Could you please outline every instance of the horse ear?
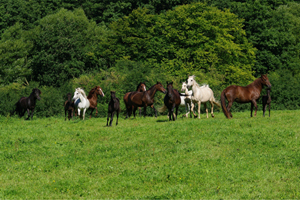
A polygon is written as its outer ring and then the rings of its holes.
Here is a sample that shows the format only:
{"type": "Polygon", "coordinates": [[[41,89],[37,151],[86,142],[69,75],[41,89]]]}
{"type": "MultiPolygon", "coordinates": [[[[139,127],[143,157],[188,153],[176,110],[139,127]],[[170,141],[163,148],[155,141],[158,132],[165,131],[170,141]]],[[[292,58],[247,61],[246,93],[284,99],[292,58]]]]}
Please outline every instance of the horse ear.
{"type": "Polygon", "coordinates": [[[166,82],[167,86],[169,84],[167,80],[166,82]]]}
{"type": "Polygon", "coordinates": [[[169,83],[172,84],[173,84],[173,80],[172,82],[169,83]]]}

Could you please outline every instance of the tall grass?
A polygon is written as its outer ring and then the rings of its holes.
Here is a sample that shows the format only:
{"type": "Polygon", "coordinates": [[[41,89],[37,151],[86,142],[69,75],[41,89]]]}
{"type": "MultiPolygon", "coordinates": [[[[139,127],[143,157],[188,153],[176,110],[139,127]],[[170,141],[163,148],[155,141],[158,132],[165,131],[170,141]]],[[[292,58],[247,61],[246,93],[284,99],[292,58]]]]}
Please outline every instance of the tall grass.
{"type": "Polygon", "coordinates": [[[84,120],[64,121],[64,117],[40,118],[34,117],[34,121],[25,121],[16,117],[0,117],[0,198],[10,199],[25,198],[29,199],[38,198],[60,199],[65,198],[131,198],[168,198],[217,199],[221,198],[234,199],[247,198],[276,199],[280,198],[295,199],[300,197],[299,183],[300,171],[300,129],[299,120],[300,110],[294,111],[275,111],[271,113],[271,117],[262,118],[262,112],[258,112],[258,117],[250,118],[250,112],[233,113],[234,118],[230,120],[226,119],[222,113],[216,113],[216,118],[205,118],[205,114],[201,115],[201,119],[193,119],[179,118],[174,122],[168,122],[166,116],[129,119],[119,119],[119,125],[115,126],[115,118],[112,127],[105,127],[107,118],[95,118],[84,120]]]}

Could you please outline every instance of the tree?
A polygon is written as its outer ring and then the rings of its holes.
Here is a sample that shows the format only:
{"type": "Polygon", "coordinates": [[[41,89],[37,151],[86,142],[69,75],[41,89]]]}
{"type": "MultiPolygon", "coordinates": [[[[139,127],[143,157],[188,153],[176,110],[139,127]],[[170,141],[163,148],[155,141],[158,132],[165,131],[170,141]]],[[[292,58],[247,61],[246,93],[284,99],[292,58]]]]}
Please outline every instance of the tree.
{"type": "Polygon", "coordinates": [[[58,86],[64,83],[65,81],[90,71],[99,69],[101,63],[95,62],[93,49],[93,45],[101,40],[101,34],[105,34],[102,28],[97,26],[94,22],[90,22],[85,15],[83,9],[78,9],[73,12],[62,9],[57,13],[45,17],[39,21],[38,26],[31,31],[31,40],[33,43],[34,47],[32,51],[32,61],[30,64],[32,71],[33,79],[39,82],[43,85],[49,85],[58,86]]]}
{"type": "Polygon", "coordinates": [[[115,32],[110,36],[108,45],[110,50],[106,55],[112,57],[117,55],[116,59],[126,59],[135,61],[146,62],[150,65],[158,67],[163,72],[178,76],[186,77],[188,73],[199,72],[203,74],[216,74],[221,83],[248,83],[248,81],[253,79],[251,67],[254,65],[255,54],[255,50],[246,38],[242,22],[237,16],[227,11],[222,11],[201,3],[197,3],[188,5],[179,6],[173,10],[159,15],[148,14],[147,9],[138,9],[133,11],[129,16],[125,17],[118,21],[111,24],[110,28],[115,32]]]}

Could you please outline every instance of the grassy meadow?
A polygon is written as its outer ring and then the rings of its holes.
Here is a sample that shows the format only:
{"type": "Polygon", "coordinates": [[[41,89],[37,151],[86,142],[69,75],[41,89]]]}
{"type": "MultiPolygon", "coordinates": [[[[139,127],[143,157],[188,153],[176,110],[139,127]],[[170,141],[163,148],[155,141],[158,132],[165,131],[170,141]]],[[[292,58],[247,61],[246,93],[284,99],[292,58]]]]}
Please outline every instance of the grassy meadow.
{"type": "Polygon", "coordinates": [[[200,119],[188,119],[179,117],[176,122],[169,122],[166,116],[129,119],[125,120],[123,115],[119,120],[119,125],[115,127],[115,117],[112,127],[105,127],[107,118],[94,118],[84,120],[64,121],[64,117],[56,117],[39,119],[35,115],[32,121],[26,121],[17,117],[0,117],[0,199],[7,199],[52,199],[81,198],[146,199],[165,198],[204,199],[258,199],[300,199],[300,193],[300,110],[294,111],[271,111],[271,117],[262,118],[262,112],[258,112],[258,116],[250,119],[250,111],[246,112],[233,113],[234,118],[230,120],[226,119],[223,113],[215,113],[216,117],[206,119],[206,115],[202,114],[200,119]]]}

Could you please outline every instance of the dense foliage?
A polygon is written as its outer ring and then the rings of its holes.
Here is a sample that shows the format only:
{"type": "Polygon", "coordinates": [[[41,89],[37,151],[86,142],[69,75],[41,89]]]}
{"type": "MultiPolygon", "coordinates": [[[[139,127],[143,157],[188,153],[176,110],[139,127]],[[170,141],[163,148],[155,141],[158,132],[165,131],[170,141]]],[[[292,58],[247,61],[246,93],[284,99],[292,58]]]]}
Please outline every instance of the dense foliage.
{"type": "MultiPolygon", "coordinates": [[[[20,96],[28,96],[33,86],[44,89],[43,96],[51,103],[39,102],[40,107],[37,111],[42,117],[62,113],[51,101],[63,102],[66,92],[73,92],[74,87],[84,87],[88,91],[96,85],[101,85],[108,95],[111,89],[119,91],[119,99],[128,91],[133,91],[139,81],[148,81],[147,88],[157,81],[164,83],[171,80],[175,82],[178,89],[188,74],[195,74],[199,83],[207,83],[212,87],[217,97],[224,88],[231,84],[246,85],[262,73],[269,73],[270,80],[273,85],[272,96],[274,109],[294,109],[299,108],[297,89],[300,85],[297,81],[300,73],[300,44],[299,40],[300,26],[300,4],[290,0],[247,0],[243,1],[227,0],[206,0],[206,5],[195,0],[173,0],[165,2],[155,0],[147,1],[134,1],[130,0],[120,1],[106,1],[90,0],[86,1],[38,0],[31,1],[15,0],[2,0],[0,7],[0,82],[3,101],[0,105],[0,113],[5,116],[20,96]],[[50,109],[54,109],[46,113],[43,109],[50,109]]],[[[106,111],[106,103],[98,107],[106,111]]],[[[242,110],[246,106],[238,106],[238,110],[242,110]]],[[[107,102],[106,96],[102,101],[107,102]]],[[[162,96],[158,96],[158,103],[162,96]]]]}

